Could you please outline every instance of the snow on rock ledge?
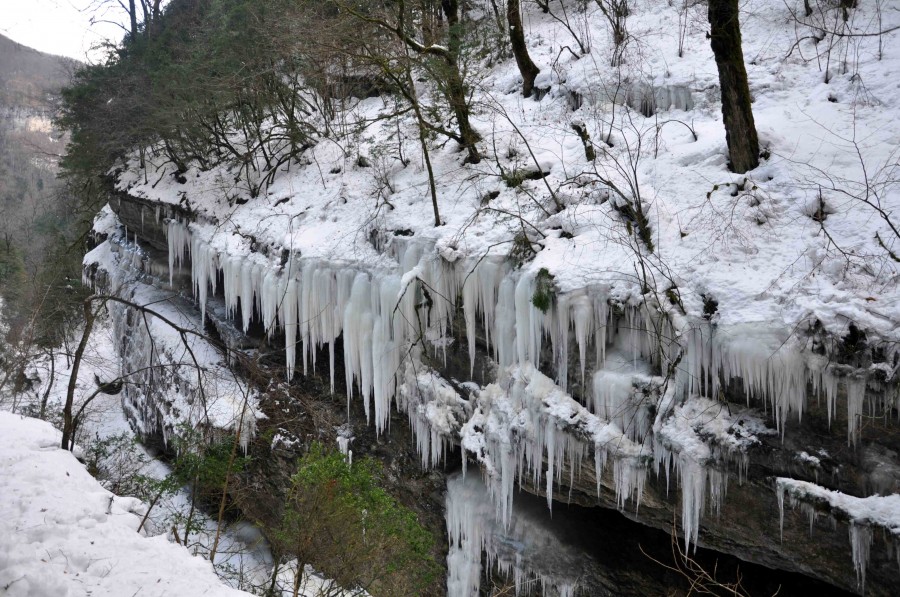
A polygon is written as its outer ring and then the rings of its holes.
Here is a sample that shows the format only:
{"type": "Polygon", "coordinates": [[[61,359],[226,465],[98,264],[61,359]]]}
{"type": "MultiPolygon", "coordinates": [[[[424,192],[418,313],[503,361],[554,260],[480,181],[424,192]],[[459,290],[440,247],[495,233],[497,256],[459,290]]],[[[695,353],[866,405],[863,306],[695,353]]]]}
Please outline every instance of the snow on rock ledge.
{"type": "Polygon", "coordinates": [[[786,496],[790,505],[795,507],[799,505],[810,519],[810,530],[821,509],[825,510],[829,516],[849,519],[850,541],[853,564],[860,587],[865,591],[866,571],[875,528],[882,528],[883,538],[889,551],[896,554],[898,567],[900,567],[900,495],[896,494],[885,496],[874,495],[866,498],[854,497],[838,491],[832,491],[813,483],[787,478],[777,478],[776,486],[782,532],[784,527],[784,504],[786,496]]]}

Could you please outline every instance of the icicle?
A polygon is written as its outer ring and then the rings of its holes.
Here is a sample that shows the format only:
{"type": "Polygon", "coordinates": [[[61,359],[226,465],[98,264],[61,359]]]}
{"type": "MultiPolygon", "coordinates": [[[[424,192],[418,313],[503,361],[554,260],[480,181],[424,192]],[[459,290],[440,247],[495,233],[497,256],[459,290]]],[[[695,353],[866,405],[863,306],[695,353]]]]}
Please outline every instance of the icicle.
{"type": "Polygon", "coordinates": [[[865,591],[866,570],[869,559],[869,554],[873,536],[871,527],[867,525],[851,521],[849,527],[852,555],[854,567],[857,577],[857,582],[864,595],[865,591]]]}
{"type": "Polygon", "coordinates": [[[864,400],[866,392],[866,380],[857,378],[847,378],[846,382],[848,418],[848,444],[855,444],[858,439],[864,400]]]}
{"type": "MultiPolygon", "coordinates": [[[[569,332],[570,315],[569,310],[570,299],[567,294],[558,296],[554,306],[555,321],[551,327],[552,331],[552,344],[556,359],[557,377],[557,383],[563,391],[567,391],[568,376],[569,332]]],[[[535,363],[539,362],[536,358],[535,363]]]]}
{"type": "Polygon", "coordinates": [[[254,310],[253,296],[254,292],[254,288],[252,278],[253,269],[252,264],[241,259],[240,268],[240,273],[239,288],[237,293],[240,304],[242,319],[242,329],[246,333],[249,329],[254,310]]]}
{"type": "Polygon", "coordinates": [[[620,509],[624,508],[625,502],[629,499],[635,499],[635,513],[639,510],[640,503],[642,498],[644,485],[646,480],[646,468],[635,463],[625,458],[618,458],[614,460],[613,474],[617,504],[620,509]]]}
{"type": "Polygon", "coordinates": [[[554,469],[556,461],[556,430],[555,425],[552,421],[548,421],[545,439],[547,448],[547,462],[546,497],[548,509],[552,510],[553,492],[554,481],[555,481],[554,469]]]}
{"type": "Polygon", "coordinates": [[[594,309],[589,297],[582,295],[573,299],[571,310],[571,317],[575,332],[575,337],[579,352],[580,376],[581,386],[584,387],[585,381],[586,357],[588,346],[588,340],[593,331],[594,321],[594,309]]]}
{"type": "Polygon", "coordinates": [[[470,378],[474,373],[474,368],[476,352],[476,334],[478,282],[477,277],[473,271],[473,275],[468,276],[462,287],[463,308],[470,363],[470,378]]]}
{"type": "Polygon", "coordinates": [[[680,482],[682,497],[682,530],[684,534],[685,553],[689,553],[691,542],[696,546],[699,531],[700,519],[704,504],[705,472],[703,466],[688,458],[683,458],[679,464],[680,482]]]}
{"type": "Polygon", "coordinates": [[[502,282],[499,289],[497,306],[495,310],[496,320],[496,331],[494,335],[496,359],[501,368],[511,366],[515,359],[517,342],[516,321],[515,282],[508,276],[502,282]]]}
{"type": "Polygon", "coordinates": [[[603,291],[598,300],[594,300],[595,341],[596,353],[596,369],[601,367],[605,364],[607,341],[607,330],[609,323],[609,305],[607,300],[608,292],[603,291]]]}
{"type": "Polygon", "coordinates": [[[299,325],[297,312],[298,310],[298,300],[297,295],[298,291],[296,278],[290,277],[285,286],[282,304],[280,312],[282,325],[285,333],[286,364],[287,368],[287,376],[289,380],[293,377],[296,359],[297,330],[299,325]]]}
{"type": "Polygon", "coordinates": [[[490,353],[491,342],[494,325],[496,298],[501,271],[499,264],[487,257],[478,265],[478,307],[483,316],[483,324],[487,349],[490,353]]]}
{"type": "Polygon", "coordinates": [[[542,326],[543,314],[531,303],[534,292],[534,276],[522,274],[516,286],[515,293],[516,323],[516,338],[518,359],[518,363],[533,362],[539,362],[540,358],[542,326]]]}
{"type": "Polygon", "coordinates": [[[169,220],[166,230],[167,232],[168,255],[170,286],[174,286],[174,269],[181,266],[185,257],[190,255],[192,242],[190,233],[188,227],[174,220],[169,220]]]}
{"type": "Polygon", "coordinates": [[[265,275],[262,281],[260,302],[263,325],[269,338],[274,334],[277,320],[278,305],[280,301],[279,288],[279,277],[275,271],[270,269],[265,275]]]}

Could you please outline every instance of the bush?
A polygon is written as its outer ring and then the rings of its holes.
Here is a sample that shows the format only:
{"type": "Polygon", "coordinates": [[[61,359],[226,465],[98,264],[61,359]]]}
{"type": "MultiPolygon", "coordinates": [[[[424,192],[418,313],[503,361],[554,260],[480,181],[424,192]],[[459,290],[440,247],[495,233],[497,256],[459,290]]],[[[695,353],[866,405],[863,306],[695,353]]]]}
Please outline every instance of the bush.
{"type": "Polygon", "coordinates": [[[376,461],[367,458],[348,463],[339,452],[326,450],[321,444],[314,443],[307,454],[300,459],[297,473],[293,477],[280,527],[273,533],[276,550],[297,557],[296,571],[310,564],[345,588],[356,587],[381,595],[405,595],[420,594],[437,579],[438,567],[431,552],[435,541],[430,532],[419,523],[414,513],[400,504],[379,486],[380,467],[376,461]]]}

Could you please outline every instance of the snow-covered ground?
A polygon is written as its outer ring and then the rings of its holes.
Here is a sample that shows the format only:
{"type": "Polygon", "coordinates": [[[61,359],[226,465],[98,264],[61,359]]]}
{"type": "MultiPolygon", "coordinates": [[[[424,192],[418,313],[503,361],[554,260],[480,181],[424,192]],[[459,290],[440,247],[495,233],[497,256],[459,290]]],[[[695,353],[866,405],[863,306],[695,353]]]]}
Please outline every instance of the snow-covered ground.
{"type": "Polygon", "coordinates": [[[101,486],[71,452],[60,449],[60,433],[46,422],[0,411],[0,474],[3,490],[0,500],[0,585],[7,596],[46,597],[89,595],[209,595],[234,596],[247,594],[224,586],[207,560],[192,556],[185,548],[170,542],[165,536],[146,537],[136,532],[147,509],[138,499],[116,497],[101,486]]]}
{"type": "MultiPolygon", "coordinates": [[[[852,38],[834,52],[826,85],[823,51],[803,36],[813,30],[793,23],[794,2],[751,0],[741,4],[743,43],[760,142],[772,155],[744,176],[728,172],[715,64],[706,35],[705,7],[698,4],[683,9],[686,26],[683,57],[677,51],[680,3],[632,2],[628,22],[630,37],[621,69],[608,66],[609,34],[597,5],[587,2],[587,14],[572,13],[591,51],[578,59],[560,49],[573,43],[572,34],[530,2],[526,4],[526,32],[532,57],[542,69],[537,86],[547,88],[540,101],[520,97],[515,63],[508,59],[490,68],[482,65],[473,84],[476,127],[487,137],[486,158],[478,166],[464,167],[452,146],[434,150],[443,226],[436,228],[411,121],[402,123],[400,139],[389,139],[396,126],[372,124],[360,137],[344,141],[356,151],[325,141],[311,150],[307,163],[278,174],[266,193],[254,199],[225,167],[188,170],[186,185],[175,181],[173,164],[149,163],[144,173],[136,161],[119,176],[119,186],[135,196],[187,207],[216,227],[192,226],[195,240],[216,252],[222,268],[230,256],[274,266],[283,247],[304,258],[396,271],[400,265],[369,242],[372,232],[407,231],[451,261],[509,254],[511,236],[522,228],[516,213],[547,236],[533,240],[540,250],[525,272],[547,268],[561,293],[603,283],[609,296],[624,300],[641,298],[634,249],[595,172],[622,184],[613,160],[635,163],[637,184],[652,219],[653,240],[670,279],[656,281],[661,286],[676,284],[689,315],[702,313],[701,293],[719,301],[718,323],[723,327],[746,323],[789,328],[817,319],[827,330],[843,334],[850,321],[872,333],[891,337],[897,324],[897,266],[875,239],[876,231],[890,249],[900,241],[864,198],[879,191],[879,206],[889,213],[900,203],[895,183],[900,132],[897,118],[898,32],[852,38]],[[689,99],[663,103],[663,110],[650,118],[620,105],[634,89],[680,90],[689,99]],[[500,171],[539,168],[550,175],[509,189],[500,171]],[[584,123],[601,154],[596,164],[589,162],[570,123],[584,123]],[[391,182],[386,205],[372,186],[380,175],[391,182]],[[821,191],[827,235],[815,219],[821,191]],[[370,168],[356,165],[356,155],[377,156],[370,168]],[[400,149],[413,161],[405,168],[397,156],[400,149]],[[549,186],[561,207],[550,209],[549,186]],[[611,126],[613,148],[601,143],[611,126]],[[572,94],[579,94],[581,103],[573,111],[572,94]],[[534,202],[555,213],[548,217],[534,202]]],[[[900,23],[897,7],[861,4],[848,24],[856,34],[890,29],[900,23]]],[[[360,101],[346,119],[373,117],[389,107],[381,98],[360,101]]]]}

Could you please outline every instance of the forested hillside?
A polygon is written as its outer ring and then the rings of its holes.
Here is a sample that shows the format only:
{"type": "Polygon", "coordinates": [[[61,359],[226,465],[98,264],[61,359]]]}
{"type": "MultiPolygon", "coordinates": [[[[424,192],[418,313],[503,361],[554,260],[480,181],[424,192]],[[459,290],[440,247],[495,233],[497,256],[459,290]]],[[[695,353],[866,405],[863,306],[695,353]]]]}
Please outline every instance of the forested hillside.
{"type": "MultiPolygon", "coordinates": [[[[12,352],[22,355],[35,348],[55,346],[65,336],[71,305],[67,304],[70,297],[78,294],[76,280],[81,243],[76,239],[87,230],[82,219],[80,233],[66,191],[57,179],[59,162],[64,152],[66,141],[63,131],[54,129],[52,122],[56,112],[61,91],[78,65],[74,60],[41,53],[0,35],[0,215],[0,297],[5,302],[1,316],[8,327],[6,340],[10,346],[29,347],[24,353],[17,349],[12,352]]],[[[22,366],[21,359],[9,357],[15,362],[22,366]]],[[[20,383],[28,380],[17,374],[20,383]]]]}

